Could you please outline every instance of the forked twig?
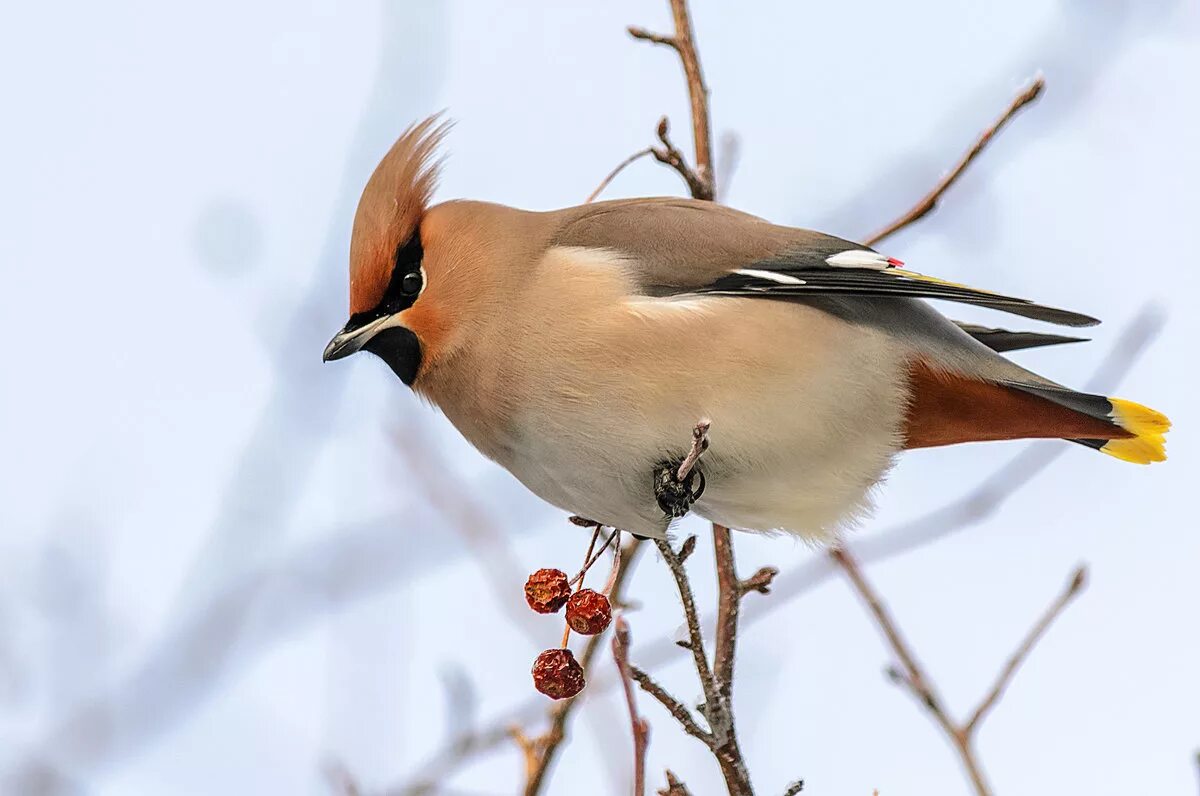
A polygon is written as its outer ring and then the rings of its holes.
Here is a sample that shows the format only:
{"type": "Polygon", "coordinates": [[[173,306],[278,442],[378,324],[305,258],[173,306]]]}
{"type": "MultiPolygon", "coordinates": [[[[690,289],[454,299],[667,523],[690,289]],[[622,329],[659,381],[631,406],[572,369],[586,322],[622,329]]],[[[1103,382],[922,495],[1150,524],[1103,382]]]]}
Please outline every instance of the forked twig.
{"type": "Polygon", "coordinates": [[[655,34],[635,26],[628,27],[629,34],[635,38],[670,47],[678,54],[685,73],[690,102],[696,165],[694,170],[689,168],[667,138],[667,120],[664,116],[658,127],[658,136],[667,153],[675,153],[671,160],[664,159],[656,150],[655,157],[676,169],[687,182],[694,199],[712,200],[716,194],[711,141],[711,124],[708,103],[708,92],[695,44],[693,28],[686,0],[669,0],[675,29],[672,36],[655,34]]]}
{"type": "Polygon", "coordinates": [[[974,740],[981,722],[1003,693],[1017,670],[1052,623],[1082,590],[1086,583],[1086,570],[1082,566],[1074,572],[1066,587],[1037,622],[1008,660],[997,679],[965,723],[956,722],[949,714],[933,683],[918,662],[914,653],[878,594],[866,579],[854,557],[841,548],[829,552],[830,558],[842,569],[850,583],[862,599],[900,663],[900,668],[892,667],[887,671],[893,680],[905,686],[927,709],[954,747],[977,795],[990,796],[991,792],[974,747],[974,740]]]}

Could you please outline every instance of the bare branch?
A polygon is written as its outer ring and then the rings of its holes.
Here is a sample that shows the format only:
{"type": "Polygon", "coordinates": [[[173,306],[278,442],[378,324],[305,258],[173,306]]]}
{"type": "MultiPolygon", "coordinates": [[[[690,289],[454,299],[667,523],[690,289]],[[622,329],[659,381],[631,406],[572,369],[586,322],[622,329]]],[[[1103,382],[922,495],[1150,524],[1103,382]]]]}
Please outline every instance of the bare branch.
{"type": "Polygon", "coordinates": [[[714,651],[714,667],[718,688],[726,701],[730,700],[736,651],[737,633],[741,599],[743,595],[742,584],[736,573],[731,534],[729,528],[713,523],[714,560],[718,584],[718,607],[714,651]]]}
{"type": "Polygon", "coordinates": [[[1080,593],[1086,585],[1087,575],[1086,567],[1081,566],[1075,570],[1069,583],[1029,632],[1023,641],[1009,658],[994,684],[985,696],[963,728],[963,732],[969,736],[975,732],[981,722],[1003,694],[1021,665],[1055,620],[1080,593]]]}
{"type": "Polygon", "coordinates": [[[659,123],[658,136],[665,148],[654,152],[656,158],[675,169],[687,182],[693,198],[712,201],[716,190],[711,143],[711,126],[708,102],[708,93],[695,44],[693,29],[686,0],[670,0],[675,31],[673,37],[654,34],[637,27],[628,27],[628,32],[635,38],[670,47],[678,54],[685,73],[690,102],[696,165],[694,170],[688,167],[681,154],[667,139],[668,124],[665,116],[659,123]]]}
{"type": "Polygon", "coordinates": [[[906,227],[918,221],[934,210],[942,197],[1003,128],[1024,108],[1036,100],[1045,87],[1045,80],[1039,74],[1016,96],[1002,115],[988,127],[948,173],[906,213],[863,241],[866,245],[873,246],[906,227]]]}
{"type": "Polygon", "coordinates": [[[539,769],[542,753],[539,747],[549,737],[549,733],[541,738],[531,739],[526,735],[521,727],[515,726],[509,728],[509,735],[521,751],[525,770],[526,782],[531,782],[539,769]]]}
{"type": "Polygon", "coordinates": [[[630,718],[634,750],[634,796],[645,796],[645,761],[649,735],[648,725],[644,718],[639,716],[631,681],[632,676],[628,656],[630,637],[628,624],[622,615],[616,618],[612,647],[613,656],[619,673],[630,718]]]}
{"type": "Polygon", "coordinates": [[[704,715],[711,729],[707,743],[719,765],[731,796],[753,796],[745,762],[737,742],[731,702],[733,658],[736,650],[737,605],[741,600],[740,583],[733,568],[732,545],[728,529],[714,524],[714,541],[716,548],[718,580],[720,585],[719,614],[715,645],[714,666],[719,675],[710,667],[706,656],[690,583],[681,561],[667,541],[655,540],[675,579],[683,605],[689,636],[689,647],[705,696],[704,715]]]}
{"type": "MultiPolygon", "coordinates": [[[[707,705],[711,707],[718,705],[718,695],[712,673],[705,654],[701,630],[692,590],[680,555],[676,554],[668,541],[655,539],[655,543],[675,580],[683,608],[689,639],[689,648],[692,653],[694,664],[704,692],[707,705]]],[[[694,538],[691,543],[694,549],[694,538]]],[[[709,713],[710,724],[712,719],[709,713]]]]}
{"type": "Polygon", "coordinates": [[[906,687],[926,706],[940,727],[953,744],[977,794],[983,796],[991,793],[973,746],[974,737],[982,721],[1000,698],[1020,666],[1053,622],[1086,585],[1086,569],[1081,567],[1076,570],[1065,588],[1030,631],[1009,659],[998,677],[968,721],[959,725],[949,716],[931,681],[918,663],[913,652],[876,592],[866,579],[854,557],[844,550],[836,549],[829,553],[830,558],[840,567],[865,603],[901,664],[901,668],[889,667],[887,673],[892,680],[906,687]]]}
{"type": "Polygon", "coordinates": [[[691,168],[682,152],[674,145],[669,136],[669,122],[668,117],[662,116],[659,121],[656,130],[656,134],[662,145],[661,147],[651,147],[651,152],[658,161],[674,169],[684,180],[693,198],[704,198],[704,194],[709,190],[700,174],[691,168]]]}
{"type": "Polygon", "coordinates": [[[867,581],[854,557],[841,548],[829,551],[829,556],[841,567],[854,587],[869,609],[903,667],[900,682],[904,682],[935,716],[949,734],[954,735],[958,729],[943,710],[941,700],[934,689],[880,598],[867,581]]]}
{"type": "Polygon", "coordinates": [[[708,99],[708,89],[705,83],[695,41],[687,0],[670,0],[675,30],[674,41],[686,75],[690,100],[697,174],[704,183],[705,192],[694,196],[698,199],[711,200],[715,193],[708,99]]]}
{"type": "Polygon", "coordinates": [[[704,743],[711,748],[712,742],[712,734],[700,727],[686,707],[643,671],[635,666],[630,665],[630,675],[644,691],[656,699],[679,723],[686,732],[704,743]]]}
{"type": "Polygon", "coordinates": [[[593,202],[609,185],[618,174],[630,165],[642,157],[653,154],[653,147],[647,147],[631,155],[617,165],[600,183],[584,201],[584,205],[593,202]]]}
{"type": "Polygon", "coordinates": [[[902,671],[891,673],[892,678],[903,684],[923,703],[955,747],[978,796],[990,796],[991,792],[972,747],[970,736],[952,720],[943,708],[941,698],[917,661],[913,652],[875,590],[867,581],[853,556],[840,548],[829,551],[830,558],[839,565],[856,591],[863,600],[902,666],[902,671]]]}

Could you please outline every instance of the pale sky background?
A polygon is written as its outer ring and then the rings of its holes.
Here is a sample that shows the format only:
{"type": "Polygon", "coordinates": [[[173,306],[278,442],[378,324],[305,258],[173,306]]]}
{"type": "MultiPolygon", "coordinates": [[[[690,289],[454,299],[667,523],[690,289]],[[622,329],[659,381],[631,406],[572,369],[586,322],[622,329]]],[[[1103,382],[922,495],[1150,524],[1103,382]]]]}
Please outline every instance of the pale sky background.
{"type": "MultiPolygon", "coordinates": [[[[543,565],[575,570],[584,535],[474,451],[375,360],[321,366],[322,345],[344,321],[347,236],[358,192],[377,159],[406,124],[440,108],[456,119],[439,198],[471,197],[542,209],[580,202],[615,163],[650,142],[657,117],[670,113],[680,145],[688,143],[684,86],[674,55],[625,36],[628,23],[668,31],[666,2],[285,2],[113,3],[8,3],[0,13],[0,322],[6,342],[0,393],[0,792],[101,794],[328,794],[323,766],[339,760],[370,790],[400,785],[471,716],[447,715],[447,681],[470,680],[481,724],[530,699],[529,664],[561,631],[556,620],[511,624],[525,573],[543,565]],[[499,602],[446,506],[429,499],[428,478],[459,487],[510,540],[522,567],[499,602]],[[435,475],[413,472],[395,440],[435,475]]],[[[1114,391],[1163,409],[1175,422],[1168,464],[1139,469],[1074,446],[995,514],[938,544],[868,569],[953,709],[964,715],[1078,562],[1091,566],[1091,585],[1040,645],[978,737],[981,759],[999,793],[1195,793],[1200,732],[1200,539],[1193,504],[1197,481],[1196,262],[1190,243],[1200,212],[1200,5],[1193,0],[1015,0],[1009,3],[693,2],[717,132],[736,131],[743,154],[726,201],[776,221],[861,237],[907,208],[1039,69],[1049,83],[1044,98],[1011,126],[931,218],[887,243],[886,251],[925,272],[1071,307],[1105,318],[1092,343],[1024,354],[1021,361],[1064,383],[1083,385],[1129,322],[1150,304],[1166,315],[1162,334],[1114,391]]],[[[966,794],[956,759],[922,709],[880,674],[890,655],[846,585],[832,580],[745,630],[737,690],[742,741],[757,788],[769,795],[802,776],[813,794],[966,794]]],[[[906,455],[882,491],[866,537],[959,497],[1024,448],[1013,442],[906,455]]],[[[580,710],[550,793],[626,793],[629,755],[626,720],[616,700],[598,698],[580,710]]],[[[653,726],[649,770],[655,787],[669,765],[700,796],[722,792],[712,759],[647,698],[640,701],[653,726]]],[[[632,584],[634,646],[674,631],[681,617],[664,566],[648,556],[632,584]]],[[[447,782],[459,794],[514,793],[521,762],[504,746],[447,782]]],[[[739,537],[740,566],[794,568],[815,555],[802,542],[739,537]]],[[[681,193],[676,175],[645,161],[618,178],[608,196],[681,193]]],[[[691,669],[681,660],[656,672],[684,700],[699,695],[691,669]]],[[[702,603],[712,605],[711,551],[704,539],[692,566],[702,603]]],[[[956,316],[1019,327],[1027,321],[953,307],[956,316]]]]}

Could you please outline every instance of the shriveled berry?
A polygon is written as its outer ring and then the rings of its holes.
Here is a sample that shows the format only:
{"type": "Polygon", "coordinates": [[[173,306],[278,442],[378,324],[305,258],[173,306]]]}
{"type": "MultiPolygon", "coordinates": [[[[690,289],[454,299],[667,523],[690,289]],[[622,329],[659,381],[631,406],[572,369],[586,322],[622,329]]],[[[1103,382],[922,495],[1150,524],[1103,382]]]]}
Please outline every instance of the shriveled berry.
{"type": "Polygon", "coordinates": [[[530,575],[525,585],[525,594],[527,602],[534,611],[545,614],[555,613],[561,609],[572,594],[567,575],[562,570],[545,568],[537,571],[530,575]]]}
{"type": "Polygon", "coordinates": [[[575,696],[583,689],[585,682],[582,666],[577,662],[572,652],[565,647],[545,650],[535,660],[532,670],[532,674],[535,687],[539,692],[554,699],[563,699],[575,696]]]}
{"type": "Polygon", "coordinates": [[[571,629],[583,635],[595,635],[606,629],[610,623],[612,618],[610,602],[604,594],[590,589],[581,589],[570,596],[567,603],[566,620],[571,629]]]}

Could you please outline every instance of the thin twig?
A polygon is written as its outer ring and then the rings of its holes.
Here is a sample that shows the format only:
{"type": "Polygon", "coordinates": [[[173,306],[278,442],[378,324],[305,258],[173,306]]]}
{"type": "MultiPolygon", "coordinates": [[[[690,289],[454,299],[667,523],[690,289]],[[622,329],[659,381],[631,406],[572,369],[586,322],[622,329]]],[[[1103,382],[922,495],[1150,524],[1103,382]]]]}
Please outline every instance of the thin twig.
{"type": "MultiPolygon", "coordinates": [[[[581,569],[574,579],[568,583],[568,587],[574,587],[577,582],[581,589],[583,580],[593,563],[598,559],[599,553],[593,559],[593,551],[602,528],[600,525],[595,525],[584,559],[584,563],[581,569]]],[[[567,649],[570,638],[571,627],[569,622],[564,621],[564,629],[559,647],[567,649]]],[[[609,543],[618,534],[614,528],[614,532],[609,538],[609,543]]]]}
{"type": "Polygon", "coordinates": [[[686,706],[668,692],[645,672],[635,666],[630,666],[630,675],[646,693],[655,698],[679,723],[686,732],[711,747],[712,739],[711,733],[699,726],[686,706]]]}
{"type": "Polygon", "coordinates": [[[916,222],[934,210],[942,197],[1003,128],[1024,108],[1036,100],[1046,86],[1042,75],[1037,75],[1013,100],[1003,114],[981,133],[973,145],[938,183],[907,212],[862,242],[869,246],[873,246],[904,228],[916,222]]]}
{"type": "Polygon", "coordinates": [[[609,185],[618,174],[637,160],[653,153],[653,147],[648,147],[631,155],[617,165],[600,183],[584,201],[584,205],[593,202],[609,185]]]}
{"type": "Polygon", "coordinates": [[[659,119],[656,129],[656,135],[661,143],[662,147],[651,147],[651,154],[660,162],[674,169],[684,180],[693,198],[704,198],[709,189],[704,180],[697,171],[693,170],[680,150],[674,144],[669,137],[670,125],[668,117],[664,116],[659,119]]]}
{"type": "Polygon", "coordinates": [[[658,136],[666,151],[654,151],[656,158],[676,169],[687,182],[693,198],[712,201],[716,190],[711,143],[711,126],[708,102],[708,92],[695,44],[694,33],[686,0],[670,0],[675,31],[673,36],[656,35],[638,27],[627,28],[632,37],[671,47],[678,55],[684,70],[689,95],[696,163],[694,170],[688,167],[682,157],[667,139],[667,120],[664,116],[658,126],[658,136]]]}
{"type": "Polygon", "coordinates": [[[1021,665],[1052,624],[1064,610],[1081,592],[1086,585],[1087,577],[1087,568],[1081,565],[1073,574],[1065,589],[1048,608],[1007,661],[995,682],[963,727],[963,732],[969,736],[973,734],[979,725],[1003,694],[1021,665]]]}
{"type": "Polygon", "coordinates": [[[622,548],[620,542],[620,533],[619,529],[614,529],[613,537],[610,537],[610,543],[614,537],[618,540],[614,551],[612,564],[609,577],[606,582],[602,592],[606,597],[611,595],[618,579],[622,563],[622,548]]]}
{"type": "Polygon", "coordinates": [[[954,746],[977,794],[983,796],[991,793],[974,748],[974,739],[981,723],[1000,698],[1023,662],[1054,621],[1086,585],[1086,568],[1078,567],[1065,588],[1039,619],[1009,658],[995,682],[967,721],[959,724],[949,716],[932,682],[917,661],[911,647],[900,632],[897,624],[863,574],[856,559],[845,550],[835,549],[829,553],[830,558],[841,568],[858,594],[862,598],[901,664],[903,670],[889,669],[890,677],[907,687],[927,708],[954,746]]]}
{"type": "MultiPolygon", "coordinates": [[[[620,530],[614,529],[600,548],[593,553],[594,548],[589,546],[587,557],[580,571],[573,576],[568,585],[572,587],[581,582],[586,574],[596,562],[611,545],[613,541],[619,537],[620,530]]],[[[596,526],[596,532],[599,533],[601,526],[596,526]]],[[[595,537],[593,537],[593,546],[595,541],[595,537]]]]}
{"type": "MultiPolygon", "coordinates": [[[[719,707],[718,695],[712,672],[706,657],[698,615],[692,590],[680,555],[676,554],[668,541],[656,538],[655,542],[675,581],[682,605],[694,664],[704,692],[707,706],[711,708],[719,707]]],[[[706,714],[711,724],[712,719],[711,714],[706,714]]]]}
{"type": "Polygon", "coordinates": [[[618,616],[615,621],[615,627],[612,642],[612,652],[621,681],[630,718],[634,752],[634,796],[645,796],[645,761],[649,735],[648,723],[638,714],[636,701],[631,681],[632,675],[628,657],[630,638],[629,626],[624,617],[618,616]]]}
{"type": "Polygon", "coordinates": [[[867,581],[853,557],[842,549],[834,549],[828,554],[843,570],[851,583],[868,608],[903,667],[903,671],[893,676],[901,682],[922,702],[953,744],[978,796],[990,796],[991,792],[971,743],[971,736],[965,733],[944,710],[941,698],[917,661],[914,654],[875,590],[867,581]]]}
{"type": "MultiPolygon", "coordinates": [[[[714,524],[714,541],[717,548],[718,578],[720,586],[719,608],[713,668],[708,663],[689,579],[679,557],[665,540],[655,540],[674,577],[681,597],[693,660],[705,696],[704,715],[711,729],[706,742],[718,763],[731,796],[749,796],[753,793],[746,765],[738,744],[730,701],[733,660],[736,650],[737,604],[742,596],[740,583],[733,568],[732,545],[728,529],[714,524]]],[[[690,734],[695,734],[685,725],[690,734]]]]}
{"type": "Polygon", "coordinates": [[[706,188],[702,195],[695,195],[696,199],[711,200],[715,193],[711,137],[711,125],[708,101],[708,92],[695,43],[694,33],[687,0],[670,0],[675,29],[674,42],[685,72],[691,109],[696,164],[695,169],[706,188]]]}

